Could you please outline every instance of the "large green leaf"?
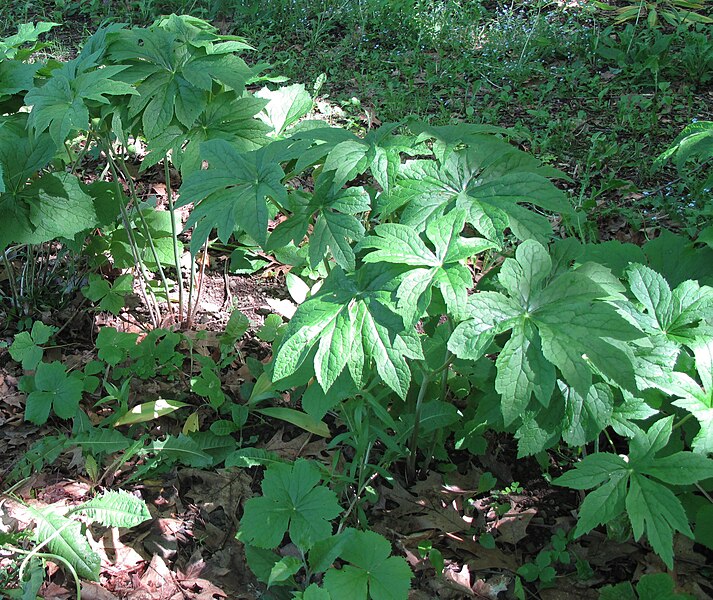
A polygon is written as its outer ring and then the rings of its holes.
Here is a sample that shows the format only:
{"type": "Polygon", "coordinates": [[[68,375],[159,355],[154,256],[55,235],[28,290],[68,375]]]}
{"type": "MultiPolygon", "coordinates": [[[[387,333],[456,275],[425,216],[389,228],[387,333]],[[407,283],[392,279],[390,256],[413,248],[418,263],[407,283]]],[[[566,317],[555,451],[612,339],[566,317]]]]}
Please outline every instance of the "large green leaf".
{"type": "Polygon", "coordinates": [[[0,232],[0,248],[11,242],[37,244],[59,238],[72,239],[76,234],[96,226],[97,218],[92,198],[84,192],[78,178],[68,173],[50,173],[36,180],[18,194],[27,209],[26,217],[15,211],[7,214],[5,225],[0,232]]]}
{"type": "Polygon", "coordinates": [[[529,156],[497,138],[486,136],[475,136],[470,147],[450,152],[442,164],[422,159],[407,162],[401,167],[397,184],[381,202],[380,213],[386,216],[401,211],[401,222],[422,231],[429,222],[456,206],[466,211],[468,221],[485,237],[501,244],[504,231],[508,226],[519,239],[533,238],[545,241],[551,236],[552,228],[546,217],[524,208],[520,204],[534,205],[543,209],[564,214],[573,212],[563,193],[538,171],[539,163],[529,156]]]}
{"type": "Polygon", "coordinates": [[[672,291],[668,283],[660,274],[641,264],[634,264],[628,269],[627,274],[631,290],[640,304],[639,308],[627,303],[622,304],[622,311],[638,326],[649,334],[663,336],[677,343],[689,343],[702,334],[713,335],[713,288],[706,286],[700,286],[697,282],[689,280],[681,283],[672,291]]]}
{"type": "Polygon", "coordinates": [[[313,103],[303,84],[295,84],[272,91],[267,88],[263,88],[255,94],[259,98],[264,99],[267,103],[264,109],[264,113],[261,117],[265,123],[269,125],[275,137],[282,136],[286,129],[303,117],[312,109],[313,103]]]}
{"type": "Polygon", "coordinates": [[[553,272],[551,260],[546,249],[535,241],[525,241],[518,247],[515,258],[506,259],[500,271],[500,282],[508,293],[488,292],[472,295],[468,302],[469,318],[457,326],[448,344],[449,349],[460,358],[476,360],[484,353],[497,334],[512,328],[512,335],[495,363],[499,369],[495,387],[502,396],[503,416],[508,424],[528,405],[533,392],[543,407],[547,406],[554,387],[554,366],[561,372],[566,382],[583,398],[589,395],[595,370],[625,388],[636,389],[634,378],[634,353],[625,342],[644,337],[641,332],[622,318],[609,300],[621,299],[623,288],[607,269],[590,263],[562,272],[553,272]]]}
{"type": "Polygon", "coordinates": [[[194,232],[190,250],[195,253],[207,238],[211,229],[217,228],[219,237],[225,244],[238,226],[263,246],[267,239],[268,211],[267,201],[270,197],[280,204],[287,201],[287,193],[281,181],[284,174],[279,164],[273,162],[264,149],[241,154],[225,140],[216,139],[201,144],[201,157],[209,163],[208,169],[194,172],[184,182],[179,191],[180,195],[178,206],[183,206],[191,202],[196,204],[185,227],[197,226],[201,233],[194,232]]]}
{"type": "Polygon", "coordinates": [[[28,506],[28,511],[36,523],[35,540],[39,543],[49,540],[47,546],[51,552],[60,556],[67,560],[77,572],[80,577],[94,581],[98,581],[101,563],[99,555],[93,551],[85,535],[83,535],[81,523],[69,519],[50,508],[43,510],[38,510],[28,506]]]}
{"type": "Polygon", "coordinates": [[[287,530],[292,541],[302,552],[307,552],[317,541],[328,538],[332,532],[330,520],[338,516],[341,511],[335,494],[325,486],[319,485],[320,477],[319,471],[313,463],[299,458],[293,465],[279,464],[272,465],[266,470],[262,485],[262,496],[249,499],[245,505],[239,533],[240,539],[248,544],[267,549],[279,547],[287,530]]]}
{"type": "Polygon", "coordinates": [[[494,246],[493,242],[480,238],[465,238],[460,236],[465,223],[465,211],[456,209],[442,217],[432,220],[426,228],[425,236],[433,247],[432,251],[420,236],[418,231],[408,225],[389,223],[377,225],[374,230],[375,235],[368,236],[361,241],[359,248],[374,249],[362,259],[367,263],[383,262],[414,267],[406,272],[398,289],[399,309],[411,320],[418,319],[425,311],[431,300],[432,287],[439,287],[450,314],[457,319],[462,318],[467,301],[468,291],[473,285],[472,275],[468,267],[463,264],[464,260],[494,246]]]}
{"type": "Polygon", "coordinates": [[[136,526],[151,518],[150,514],[144,501],[122,490],[113,491],[109,489],[102,494],[72,509],[71,513],[79,513],[87,516],[90,520],[99,522],[108,527],[122,527],[127,528],[136,526]]]}
{"type": "Polygon", "coordinates": [[[138,93],[129,103],[129,118],[140,117],[143,131],[151,139],[166,131],[174,119],[184,128],[191,129],[198,117],[207,108],[214,81],[240,94],[256,73],[241,59],[233,54],[232,50],[249,47],[239,43],[226,46],[221,40],[222,36],[191,26],[186,17],[172,16],[148,29],[135,28],[123,31],[114,38],[107,51],[107,59],[129,66],[121,77],[135,86],[138,93]]]}
{"type": "Polygon", "coordinates": [[[275,355],[274,374],[275,382],[294,374],[309,356],[313,356],[314,372],[321,387],[327,392],[347,365],[352,376],[358,378],[365,365],[374,365],[382,380],[402,397],[406,396],[412,376],[406,359],[423,357],[418,340],[405,331],[402,318],[390,306],[390,291],[382,290],[378,284],[380,274],[364,267],[355,275],[346,275],[336,267],[330,274],[319,293],[300,304],[288,326],[282,342],[275,355]],[[316,354],[311,353],[316,344],[316,354]]]}
{"type": "Polygon", "coordinates": [[[72,130],[86,130],[89,125],[89,115],[88,103],[109,104],[108,96],[137,94],[132,86],[114,78],[127,67],[119,65],[99,67],[98,63],[81,56],[64,64],[59,68],[54,70],[51,77],[43,86],[34,88],[27,93],[25,102],[33,107],[29,117],[29,124],[33,131],[42,132],[48,129],[53,140],[57,146],[62,146],[72,130]]]}
{"type": "Polygon", "coordinates": [[[369,598],[373,600],[407,600],[412,574],[404,558],[391,556],[391,548],[389,542],[383,536],[371,531],[355,531],[338,555],[348,564],[339,569],[329,569],[325,574],[325,586],[332,598],[369,598]]]}
{"type": "Polygon", "coordinates": [[[701,455],[683,451],[657,458],[657,454],[666,447],[671,435],[673,418],[669,417],[655,422],[646,433],[640,430],[631,442],[628,460],[612,454],[596,453],[588,456],[568,472],[553,482],[558,485],[579,489],[598,488],[587,496],[581,507],[575,536],[580,536],[598,525],[608,523],[625,511],[631,523],[634,535],[637,540],[646,535],[654,550],[664,561],[669,568],[673,568],[673,533],[677,531],[694,538],[681,502],[665,484],[687,485],[713,477],[713,461],[701,455]]]}
{"type": "Polygon", "coordinates": [[[248,95],[241,97],[229,90],[212,97],[204,109],[197,117],[191,128],[175,123],[148,140],[148,153],[142,162],[141,169],[144,170],[164,159],[165,155],[170,151],[172,163],[179,168],[184,179],[191,172],[201,169],[200,147],[203,142],[216,139],[227,140],[239,153],[258,149],[268,141],[267,134],[270,128],[256,117],[265,105],[265,101],[248,95]]]}

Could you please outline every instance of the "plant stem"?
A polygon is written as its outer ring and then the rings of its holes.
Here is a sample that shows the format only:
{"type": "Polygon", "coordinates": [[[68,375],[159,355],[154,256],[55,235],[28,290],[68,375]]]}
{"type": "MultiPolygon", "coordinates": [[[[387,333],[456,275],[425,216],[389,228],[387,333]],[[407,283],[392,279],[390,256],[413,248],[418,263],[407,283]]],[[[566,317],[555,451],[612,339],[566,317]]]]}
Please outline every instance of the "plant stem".
{"type": "Polygon", "coordinates": [[[139,200],[134,185],[133,179],[129,173],[125,163],[123,157],[119,157],[119,164],[115,161],[109,149],[107,155],[112,166],[112,173],[115,173],[117,167],[121,169],[122,175],[128,186],[132,200],[133,200],[136,212],[139,216],[149,248],[153,256],[160,279],[163,286],[169,313],[173,315],[173,310],[169,296],[168,282],[164,272],[147,222],[141,209],[139,200]]]}
{"type": "Polygon", "coordinates": [[[14,308],[19,308],[20,304],[20,296],[15,277],[15,273],[12,264],[7,255],[11,248],[9,248],[2,253],[2,258],[6,268],[8,275],[8,280],[10,287],[12,298],[14,308]]]}
{"type": "Polygon", "coordinates": [[[170,215],[174,261],[174,265],[176,272],[176,278],[178,287],[179,321],[183,319],[183,312],[184,308],[183,301],[184,297],[183,292],[183,283],[179,252],[177,243],[178,236],[175,211],[170,180],[170,172],[168,158],[168,154],[164,158],[164,173],[167,198],[170,215]]]}
{"type": "Polygon", "coordinates": [[[406,476],[409,481],[415,481],[416,467],[417,447],[420,424],[420,417],[423,401],[433,373],[423,370],[423,377],[416,402],[414,413],[414,423],[410,440],[408,445],[410,453],[407,460],[407,465],[406,476]]]}
{"type": "MultiPolygon", "coordinates": [[[[132,230],[129,216],[126,207],[121,200],[119,204],[122,219],[129,243],[130,248],[138,270],[143,282],[140,288],[150,314],[154,327],[160,327],[160,311],[157,300],[151,287],[150,287],[145,265],[140,255],[137,243],[132,230]],[[151,298],[151,303],[149,300],[149,295],[151,298]]],[[[121,199],[123,195],[117,172],[114,166],[113,162],[109,161],[108,164],[110,168],[117,192],[118,198],[121,199]]]]}
{"type": "Polygon", "coordinates": [[[687,413],[685,416],[680,419],[677,423],[673,425],[672,429],[674,430],[681,427],[694,416],[693,415],[692,413],[687,413]]]}

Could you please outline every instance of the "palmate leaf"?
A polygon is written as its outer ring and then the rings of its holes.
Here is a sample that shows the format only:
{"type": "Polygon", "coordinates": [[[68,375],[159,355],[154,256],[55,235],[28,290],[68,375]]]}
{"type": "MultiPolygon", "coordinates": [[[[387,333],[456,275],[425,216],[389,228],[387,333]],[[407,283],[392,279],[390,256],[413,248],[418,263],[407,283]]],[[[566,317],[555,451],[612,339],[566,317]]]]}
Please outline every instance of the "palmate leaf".
{"type": "Polygon", "coordinates": [[[19,226],[21,232],[33,231],[34,226],[30,216],[34,193],[27,194],[28,180],[49,163],[56,151],[56,146],[47,133],[33,136],[27,134],[27,113],[20,113],[0,118],[0,175],[2,179],[0,197],[0,209],[5,220],[5,226],[0,229],[0,250],[13,241],[19,226]]]}
{"type": "Polygon", "coordinates": [[[9,37],[0,40],[0,53],[3,58],[23,60],[38,47],[36,43],[40,35],[49,31],[59,24],[51,22],[38,22],[37,24],[29,23],[21,23],[18,27],[17,33],[9,37]],[[30,48],[22,49],[21,47],[27,44],[31,44],[30,48]]]}
{"type": "Polygon", "coordinates": [[[11,242],[37,244],[59,238],[73,238],[76,234],[96,226],[97,218],[92,198],[84,192],[78,178],[68,173],[49,173],[34,181],[12,198],[20,198],[26,207],[27,215],[19,215],[15,212],[10,212],[7,216],[5,225],[0,231],[0,248],[11,242]]]}
{"type": "Polygon", "coordinates": [[[496,361],[497,370],[496,389],[502,396],[502,407],[506,425],[514,420],[534,395],[543,407],[547,406],[554,387],[554,367],[558,368],[567,383],[582,397],[589,395],[594,369],[626,389],[636,389],[634,378],[634,353],[625,342],[644,337],[641,332],[622,318],[608,300],[621,298],[623,288],[606,268],[590,263],[553,275],[553,266],[547,250],[536,241],[525,241],[518,247],[515,258],[505,259],[499,276],[500,282],[508,293],[486,292],[472,295],[468,301],[468,318],[457,326],[448,343],[449,349],[460,358],[476,360],[482,356],[497,334],[512,329],[511,337],[496,361]]]}
{"type": "Polygon", "coordinates": [[[497,126],[481,124],[461,123],[457,125],[435,126],[417,121],[408,121],[408,128],[418,136],[416,141],[433,140],[433,154],[441,164],[447,159],[450,153],[460,146],[476,143],[481,139],[483,134],[498,134],[507,135],[512,132],[504,128],[497,126]]]}
{"type": "Polygon", "coordinates": [[[47,420],[51,408],[59,418],[68,419],[76,416],[83,389],[82,381],[78,378],[67,375],[63,364],[57,360],[51,363],[40,363],[37,367],[34,379],[35,389],[27,396],[25,415],[25,419],[35,424],[44,424],[47,420]]]}
{"type": "Polygon", "coordinates": [[[405,399],[412,376],[406,359],[424,358],[416,335],[405,331],[402,318],[391,307],[389,290],[382,289],[378,279],[383,274],[362,266],[357,274],[347,275],[339,268],[333,269],[319,293],[301,304],[287,327],[283,340],[275,355],[273,377],[276,382],[293,374],[312,354],[313,347],[318,346],[313,357],[314,374],[325,393],[347,367],[355,381],[360,381],[363,368],[373,364],[384,383],[405,399]]]}
{"type": "Polygon", "coordinates": [[[262,496],[250,499],[246,502],[239,534],[241,541],[260,548],[269,549],[279,547],[287,530],[293,543],[303,552],[309,550],[317,541],[328,538],[332,532],[331,520],[340,514],[341,510],[335,494],[325,486],[319,485],[320,477],[319,471],[314,464],[304,459],[298,459],[293,465],[275,464],[267,468],[262,485],[262,496]]]}
{"type": "Polygon", "coordinates": [[[98,67],[97,63],[85,54],[75,59],[64,64],[59,68],[54,70],[48,81],[41,87],[36,87],[29,91],[24,101],[33,107],[29,117],[29,124],[33,131],[40,132],[48,130],[56,145],[61,146],[73,129],[87,130],[90,114],[87,103],[110,104],[107,96],[128,95],[137,94],[132,86],[114,78],[127,67],[119,65],[98,67]]]}
{"type": "MultiPolygon", "coordinates": [[[[351,271],[355,269],[355,259],[353,243],[363,238],[365,230],[358,216],[370,210],[370,196],[363,187],[353,187],[338,189],[333,183],[332,173],[322,174],[317,178],[314,193],[308,205],[304,211],[295,215],[291,219],[302,219],[302,226],[297,230],[301,232],[308,227],[310,213],[316,215],[309,245],[310,266],[314,268],[331,253],[336,263],[344,270],[351,271]]],[[[298,245],[301,239],[294,239],[298,245]]],[[[285,225],[292,226],[288,220],[285,225]]]]}
{"type": "Polygon", "coordinates": [[[183,206],[191,202],[196,204],[186,224],[186,228],[197,225],[191,244],[191,251],[195,253],[207,238],[212,228],[217,228],[219,237],[225,244],[238,226],[264,247],[267,237],[268,212],[267,199],[272,198],[281,205],[287,201],[287,192],[281,180],[284,174],[279,164],[272,161],[265,149],[244,153],[240,153],[225,140],[212,140],[201,144],[201,157],[208,162],[208,169],[194,172],[183,183],[179,191],[180,198],[176,206],[183,206]]]}
{"type": "Polygon", "coordinates": [[[186,17],[172,17],[148,29],[135,28],[123,31],[115,37],[108,47],[107,56],[109,60],[129,66],[121,77],[126,81],[136,86],[138,94],[129,101],[129,118],[140,117],[143,131],[149,138],[157,137],[170,126],[174,118],[185,128],[191,128],[200,114],[206,109],[214,81],[241,95],[246,83],[254,77],[255,73],[244,61],[230,52],[238,48],[219,43],[221,37],[206,31],[200,31],[186,23],[186,17]]]}
{"type": "Polygon", "coordinates": [[[456,207],[466,210],[467,219],[485,238],[501,244],[504,231],[508,226],[519,239],[533,238],[545,242],[551,235],[551,227],[547,218],[522,207],[520,203],[534,205],[546,210],[566,214],[573,212],[564,195],[540,171],[539,162],[499,139],[487,136],[474,136],[470,147],[452,151],[442,164],[427,160],[408,161],[400,169],[396,186],[381,200],[380,211],[382,217],[400,211],[400,221],[420,231],[433,219],[456,207]]]}
{"type": "Polygon", "coordinates": [[[399,123],[384,124],[384,125],[367,133],[363,139],[341,128],[321,127],[298,132],[293,135],[283,152],[282,160],[290,160],[297,159],[294,171],[299,172],[310,166],[322,163],[324,172],[332,175],[334,188],[339,189],[345,184],[368,170],[384,191],[390,190],[398,173],[402,153],[412,154],[414,150],[413,138],[393,134],[399,123]]]}
{"type": "Polygon", "coordinates": [[[405,600],[408,596],[412,574],[405,560],[400,557],[391,556],[391,547],[387,539],[377,533],[370,531],[354,531],[338,555],[348,563],[338,570],[331,568],[325,573],[324,584],[332,598],[369,598],[373,600],[405,600]]]}
{"type": "Polygon", "coordinates": [[[672,432],[673,417],[668,417],[653,424],[646,433],[640,430],[631,442],[628,460],[612,454],[596,453],[587,457],[552,483],[576,489],[598,488],[586,497],[581,507],[575,537],[582,535],[597,526],[611,521],[625,511],[631,523],[634,536],[638,540],[645,534],[654,550],[664,561],[669,568],[673,569],[673,532],[678,531],[689,537],[693,537],[683,506],[676,496],[665,484],[678,485],[689,485],[713,476],[713,461],[699,454],[683,451],[659,458],[655,457],[667,444],[672,432]]]}
{"type": "Polygon", "coordinates": [[[638,326],[648,333],[661,335],[679,344],[690,342],[700,335],[701,331],[699,325],[707,326],[707,331],[713,334],[713,288],[706,286],[700,286],[697,282],[689,280],[681,283],[672,291],[667,282],[660,274],[649,268],[640,264],[634,264],[628,269],[627,274],[631,290],[641,306],[640,309],[628,303],[622,303],[622,313],[638,326]]]}
{"type": "Polygon", "coordinates": [[[417,231],[408,225],[389,223],[377,225],[374,230],[375,235],[368,236],[361,241],[359,248],[373,249],[363,257],[365,263],[383,262],[414,267],[406,272],[398,289],[399,308],[409,321],[415,320],[423,314],[430,303],[432,287],[438,287],[443,295],[450,314],[458,319],[462,318],[466,306],[468,291],[473,285],[471,271],[463,264],[464,260],[495,246],[492,242],[479,238],[461,238],[466,216],[464,211],[456,209],[446,215],[429,222],[424,235],[433,247],[433,251],[428,247],[417,231]]]}
{"type": "Polygon", "coordinates": [[[272,91],[265,87],[255,93],[256,97],[265,100],[266,104],[261,119],[270,127],[272,136],[279,137],[283,135],[285,130],[307,114],[313,108],[313,101],[303,84],[295,84],[272,91]]]}
{"type": "Polygon", "coordinates": [[[148,140],[147,155],[142,162],[141,170],[144,170],[164,159],[167,153],[171,152],[171,160],[176,167],[180,169],[184,180],[191,172],[201,169],[200,147],[203,142],[216,139],[227,140],[239,153],[258,149],[268,141],[267,134],[270,130],[268,126],[256,117],[265,105],[265,101],[251,96],[240,97],[231,91],[220,93],[209,101],[203,112],[199,114],[193,126],[188,128],[176,122],[148,140]]]}

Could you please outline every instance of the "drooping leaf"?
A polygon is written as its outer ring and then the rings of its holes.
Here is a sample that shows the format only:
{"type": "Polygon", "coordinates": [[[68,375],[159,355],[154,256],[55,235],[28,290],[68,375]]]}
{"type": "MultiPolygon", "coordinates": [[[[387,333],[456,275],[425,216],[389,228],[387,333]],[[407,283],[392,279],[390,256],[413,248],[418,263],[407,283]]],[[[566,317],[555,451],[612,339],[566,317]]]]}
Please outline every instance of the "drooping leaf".
{"type": "Polygon", "coordinates": [[[580,536],[600,524],[608,523],[625,511],[631,523],[634,536],[638,540],[645,534],[656,553],[662,558],[669,568],[673,568],[673,533],[677,531],[694,538],[681,503],[672,491],[660,482],[679,485],[693,483],[713,476],[713,460],[690,452],[683,451],[657,458],[656,454],[667,445],[672,429],[672,417],[656,421],[645,434],[640,429],[631,442],[628,460],[612,454],[596,453],[588,456],[568,472],[553,482],[558,485],[579,489],[597,488],[588,494],[580,509],[580,516],[574,536],[580,536]]]}
{"type": "MultiPolygon", "coordinates": [[[[370,199],[368,193],[361,187],[354,187],[341,190],[332,185],[333,181],[332,176],[322,176],[317,179],[315,191],[303,215],[294,215],[291,219],[302,218],[305,231],[310,220],[309,214],[316,213],[316,218],[310,238],[309,249],[310,266],[314,268],[331,253],[338,265],[347,272],[355,269],[354,243],[360,240],[366,230],[357,216],[368,211],[370,207],[370,199]]],[[[298,244],[301,239],[293,240],[298,244]]]]}
{"type": "Polygon", "coordinates": [[[405,331],[402,318],[390,307],[389,293],[372,286],[376,275],[365,268],[355,275],[346,275],[339,269],[334,269],[319,292],[299,306],[288,326],[282,342],[275,355],[274,381],[287,377],[295,372],[310,354],[313,347],[317,344],[317,352],[314,356],[314,371],[318,381],[326,393],[351,360],[356,359],[360,362],[348,365],[352,376],[363,367],[366,361],[374,366],[384,382],[403,398],[407,393],[411,378],[406,358],[422,358],[422,353],[405,331]]]}
{"type": "Polygon", "coordinates": [[[192,127],[188,128],[175,123],[148,140],[148,153],[142,162],[141,170],[144,170],[164,159],[168,152],[174,165],[179,168],[184,179],[192,172],[199,170],[201,166],[200,146],[204,142],[216,139],[223,139],[239,152],[246,152],[259,149],[268,141],[267,134],[270,128],[256,117],[265,104],[263,100],[250,96],[241,97],[229,90],[211,98],[204,109],[197,117],[192,127]]]}

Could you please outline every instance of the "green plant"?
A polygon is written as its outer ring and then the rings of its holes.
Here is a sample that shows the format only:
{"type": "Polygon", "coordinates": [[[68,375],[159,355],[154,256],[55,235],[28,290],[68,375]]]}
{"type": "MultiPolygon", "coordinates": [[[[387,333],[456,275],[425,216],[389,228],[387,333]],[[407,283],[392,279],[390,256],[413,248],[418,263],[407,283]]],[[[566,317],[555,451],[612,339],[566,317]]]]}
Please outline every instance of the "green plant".
{"type": "Polygon", "coordinates": [[[554,484],[579,489],[598,488],[588,495],[581,507],[577,526],[573,535],[577,537],[597,526],[611,521],[625,511],[630,521],[634,537],[638,540],[646,532],[648,541],[670,569],[673,564],[673,532],[678,531],[692,538],[693,534],[682,506],[672,491],[664,485],[690,485],[713,476],[713,461],[703,455],[682,451],[660,457],[655,456],[666,446],[672,432],[673,416],[658,421],[645,432],[639,430],[631,441],[629,454],[625,457],[604,453],[592,454],[576,465],[575,469],[555,480],[554,484]]]}
{"type": "Polygon", "coordinates": [[[293,465],[275,464],[267,468],[262,485],[262,496],[249,499],[245,505],[238,538],[246,544],[248,563],[258,579],[269,586],[286,586],[301,590],[296,597],[308,598],[349,598],[379,600],[389,598],[407,598],[411,573],[404,559],[392,556],[389,542],[382,536],[374,532],[340,528],[334,536],[331,521],[342,513],[334,492],[320,483],[320,472],[314,463],[300,458],[293,465]],[[273,550],[281,546],[286,533],[300,555],[281,558],[273,550]],[[315,582],[315,578],[323,578],[323,586],[319,587],[315,582]],[[337,568],[333,565],[339,559],[342,568],[337,568]]]}
{"type": "MultiPolygon", "coordinates": [[[[696,121],[686,127],[673,142],[669,148],[658,157],[655,165],[659,167],[667,161],[672,159],[679,172],[684,173],[689,178],[696,173],[704,170],[708,167],[713,159],[713,122],[707,121],[696,121]],[[693,169],[688,169],[688,162],[693,163],[693,169]]],[[[710,191],[713,184],[713,175],[709,175],[701,185],[710,191]]]]}
{"type": "Polygon", "coordinates": [[[10,592],[10,597],[35,597],[43,580],[44,570],[38,567],[47,560],[58,563],[69,570],[75,581],[77,598],[81,598],[80,578],[97,581],[99,577],[100,557],[90,545],[81,522],[75,518],[81,516],[91,522],[97,522],[108,527],[134,527],[151,518],[144,501],[124,491],[105,491],[103,494],[73,508],[58,511],[56,507],[41,509],[25,506],[34,521],[34,530],[32,535],[33,547],[29,550],[20,546],[21,538],[2,539],[2,548],[23,557],[18,569],[18,581],[23,596],[10,592]]]}
{"type": "MultiPolygon", "coordinates": [[[[367,129],[364,137],[306,116],[315,104],[301,85],[250,92],[263,78],[263,65],[249,66],[236,53],[247,50],[244,40],[220,34],[199,19],[172,15],[144,28],[107,27],[96,33],[70,63],[44,65],[7,97],[15,103],[3,118],[2,197],[12,228],[0,233],[0,245],[28,248],[55,243],[84,255],[89,265],[112,277],[79,277],[87,298],[115,312],[136,278],[154,329],[141,338],[106,327],[98,334],[96,363],[70,373],[60,362],[42,363],[43,327],[26,331],[10,352],[38,370],[23,380],[29,419],[43,424],[51,413],[73,420],[73,434],[40,441],[17,468],[21,475],[52,461],[73,444],[81,445],[92,481],[132,459],[140,459],[132,478],[181,463],[196,467],[268,465],[262,497],[247,501],[241,529],[253,569],[267,585],[287,584],[307,597],[334,595],[351,580],[359,597],[382,597],[387,576],[407,590],[408,570],[380,536],[348,528],[355,521],[366,527],[378,477],[412,480],[435,463],[447,470],[455,450],[485,453],[492,431],[516,436],[519,455],[542,455],[551,448],[587,458],[557,482],[595,489],[588,498],[619,493],[601,515],[585,500],[576,534],[627,515],[637,540],[644,536],[671,566],[673,531],[693,533],[677,497],[680,485],[703,485],[711,464],[702,454],[709,448],[711,303],[710,251],[664,232],[641,249],[621,244],[585,244],[556,238],[554,226],[577,219],[566,194],[551,181],[571,179],[509,143],[514,131],[485,124],[432,125],[411,119],[367,129]],[[257,334],[273,346],[268,364],[247,358],[251,379],[228,395],[220,380],[248,323],[235,312],[211,357],[196,353],[201,338],[158,327],[167,319],[190,326],[207,261],[195,262],[217,239],[226,247],[240,247],[235,262],[260,252],[290,264],[297,308],[287,324],[273,314],[257,334]],[[254,447],[253,421],[277,419],[324,438],[339,430],[329,491],[314,463],[281,464],[274,453],[254,447]],[[138,192],[136,174],[161,169],[166,187],[165,208],[138,192]],[[142,398],[135,385],[154,378],[169,380],[181,396],[142,398]],[[103,421],[93,425],[78,403],[101,387],[107,392],[97,405],[103,421]],[[175,208],[186,208],[191,257],[186,268],[175,208]],[[301,555],[280,557],[273,552],[288,534],[301,555]],[[157,440],[148,437],[144,424],[161,417],[168,425],[157,440]],[[648,512],[633,504],[656,493],[668,503],[648,512]],[[616,441],[630,446],[629,462],[600,446],[616,441]],[[102,180],[86,186],[79,173],[102,168],[102,180]],[[599,460],[616,474],[616,485],[596,467],[599,460]],[[674,459],[690,469],[687,479],[669,465],[674,459]],[[673,427],[681,430],[681,443],[674,444],[673,427]]],[[[661,80],[673,40],[654,30],[638,46],[633,28],[613,42],[609,58],[632,79],[643,74],[654,80],[655,101],[641,94],[634,100],[654,112],[670,104],[671,89],[661,80]]],[[[600,178],[606,161],[597,155],[617,140],[603,135],[593,146],[586,175],[605,192],[624,187],[600,178]]],[[[496,114],[512,102],[536,102],[537,95],[512,82],[490,91],[496,114]]],[[[550,577],[549,564],[562,558],[559,548],[539,558],[537,577],[550,577]]],[[[619,129],[647,128],[629,106],[621,114],[619,129]]],[[[526,37],[519,53],[521,66],[538,39],[526,37]]],[[[552,86],[539,89],[540,100],[554,91],[552,86]]],[[[530,117],[543,119],[547,111],[534,109],[530,117]]]]}
{"type": "Polygon", "coordinates": [[[552,537],[550,542],[551,548],[540,551],[533,562],[526,563],[518,569],[518,573],[526,582],[531,583],[539,580],[543,585],[551,584],[554,580],[557,574],[556,570],[553,565],[559,563],[563,565],[569,565],[571,561],[571,557],[567,549],[568,540],[567,535],[562,529],[558,529],[552,537]]]}
{"type": "Polygon", "coordinates": [[[628,600],[643,600],[647,598],[655,598],[659,597],[674,600],[692,600],[693,596],[689,594],[675,592],[675,584],[669,573],[652,573],[643,575],[635,587],[630,582],[623,582],[619,584],[603,586],[600,591],[599,600],[613,600],[617,599],[628,600]]]}
{"type": "Polygon", "coordinates": [[[619,7],[609,5],[603,2],[593,3],[599,8],[610,11],[615,11],[617,16],[615,23],[623,23],[628,21],[635,20],[637,24],[645,19],[648,26],[652,28],[659,26],[661,18],[669,24],[675,26],[685,23],[713,23],[713,19],[705,13],[708,4],[707,0],[672,0],[657,2],[651,2],[644,0],[628,0],[625,6],[619,7]]]}

